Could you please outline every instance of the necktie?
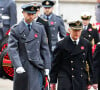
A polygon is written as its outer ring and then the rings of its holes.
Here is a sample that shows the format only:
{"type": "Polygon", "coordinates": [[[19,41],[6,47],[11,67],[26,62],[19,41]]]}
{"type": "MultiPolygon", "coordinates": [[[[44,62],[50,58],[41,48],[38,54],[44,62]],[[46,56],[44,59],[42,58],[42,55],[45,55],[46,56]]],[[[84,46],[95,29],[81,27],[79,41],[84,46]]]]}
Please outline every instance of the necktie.
{"type": "Polygon", "coordinates": [[[76,41],[73,41],[74,45],[76,45],[76,41]]]}
{"type": "Polygon", "coordinates": [[[49,20],[49,16],[47,16],[47,20],[49,20]]]}
{"type": "Polygon", "coordinates": [[[30,24],[28,24],[28,28],[29,32],[31,29],[30,28],[30,24]]]}

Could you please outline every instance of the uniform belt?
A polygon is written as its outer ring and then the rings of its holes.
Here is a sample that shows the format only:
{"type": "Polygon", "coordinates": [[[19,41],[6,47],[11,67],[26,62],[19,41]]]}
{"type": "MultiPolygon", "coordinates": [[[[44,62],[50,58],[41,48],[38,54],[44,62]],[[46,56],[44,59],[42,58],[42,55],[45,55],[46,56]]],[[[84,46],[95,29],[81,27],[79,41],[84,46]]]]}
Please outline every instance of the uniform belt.
{"type": "Polygon", "coordinates": [[[2,16],[2,19],[10,19],[10,17],[8,16],[2,16]]]}

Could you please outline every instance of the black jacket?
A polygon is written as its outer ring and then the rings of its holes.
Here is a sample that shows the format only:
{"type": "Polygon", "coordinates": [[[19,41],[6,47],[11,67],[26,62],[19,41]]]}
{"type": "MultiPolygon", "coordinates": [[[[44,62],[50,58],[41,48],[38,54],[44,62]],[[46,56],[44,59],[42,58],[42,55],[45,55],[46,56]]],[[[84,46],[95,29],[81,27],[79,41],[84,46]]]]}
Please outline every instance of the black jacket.
{"type": "Polygon", "coordinates": [[[96,28],[93,28],[92,24],[89,24],[87,28],[87,30],[83,30],[82,33],[81,37],[82,36],[84,38],[85,38],[91,42],[94,38],[94,42],[96,45],[99,41],[99,36],[98,32],[96,28]]]}
{"type": "Polygon", "coordinates": [[[36,21],[40,23],[44,26],[46,34],[47,34],[48,42],[49,48],[51,52],[51,33],[49,27],[48,29],[49,25],[48,21],[45,20],[40,17],[38,17],[36,21]]]}
{"type": "Polygon", "coordinates": [[[98,45],[97,43],[96,49],[93,56],[94,60],[94,63],[93,63],[95,71],[95,76],[96,80],[100,82],[100,42],[98,45]]]}

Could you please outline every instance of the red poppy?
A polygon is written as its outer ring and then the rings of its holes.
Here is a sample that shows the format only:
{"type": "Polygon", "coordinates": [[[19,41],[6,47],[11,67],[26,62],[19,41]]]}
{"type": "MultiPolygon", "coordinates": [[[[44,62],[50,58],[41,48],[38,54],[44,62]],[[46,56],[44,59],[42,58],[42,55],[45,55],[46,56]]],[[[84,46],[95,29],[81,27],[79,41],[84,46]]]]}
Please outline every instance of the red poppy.
{"type": "Polygon", "coordinates": [[[51,25],[55,24],[53,23],[55,22],[51,21],[51,25]]]}
{"type": "Polygon", "coordinates": [[[92,31],[91,27],[88,31],[92,31]]]}
{"type": "Polygon", "coordinates": [[[81,50],[84,50],[84,46],[81,46],[81,50]]]}
{"type": "Polygon", "coordinates": [[[33,36],[36,38],[39,36],[36,34],[33,36]]]}

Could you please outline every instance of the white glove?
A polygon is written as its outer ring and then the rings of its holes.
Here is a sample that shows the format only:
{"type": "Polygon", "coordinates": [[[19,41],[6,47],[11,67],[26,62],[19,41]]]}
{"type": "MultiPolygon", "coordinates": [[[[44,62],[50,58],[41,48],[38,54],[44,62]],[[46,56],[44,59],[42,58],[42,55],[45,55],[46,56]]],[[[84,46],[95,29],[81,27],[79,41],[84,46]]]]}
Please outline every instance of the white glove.
{"type": "Polygon", "coordinates": [[[16,73],[21,74],[25,72],[24,68],[23,67],[19,67],[16,69],[16,73]]]}
{"type": "Polygon", "coordinates": [[[50,81],[49,73],[49,69],[45,69],[45,76],[47,76],[49,81],[50,81]]]}
{"type": "Polygon", "coordinates": [[[49,69],[45,69],[45,75],[49,76],[49,69]]]}

